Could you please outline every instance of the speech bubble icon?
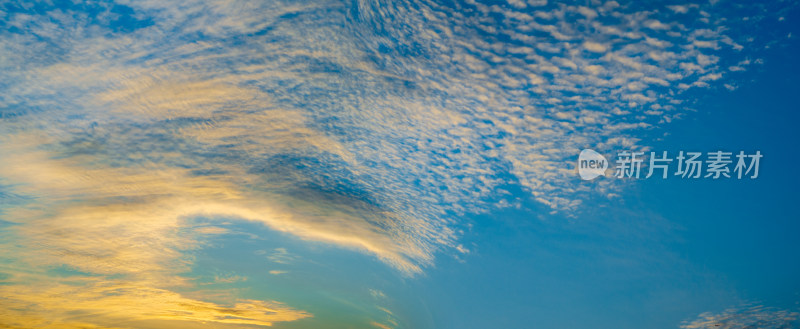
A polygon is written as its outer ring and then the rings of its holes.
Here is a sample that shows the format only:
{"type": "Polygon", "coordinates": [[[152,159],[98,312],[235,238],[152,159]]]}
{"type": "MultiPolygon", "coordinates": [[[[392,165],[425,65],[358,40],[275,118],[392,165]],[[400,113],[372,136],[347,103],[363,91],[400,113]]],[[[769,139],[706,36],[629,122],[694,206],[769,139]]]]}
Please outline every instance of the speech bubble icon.
{"type": "Polygon", "coordinates": [[[604,156],[591,149],[585,149],[580,152],[578,160],[578,172],[582,180],[591,180],[599,176],[603,176],[608,166],[608,161],[604,156]]]}

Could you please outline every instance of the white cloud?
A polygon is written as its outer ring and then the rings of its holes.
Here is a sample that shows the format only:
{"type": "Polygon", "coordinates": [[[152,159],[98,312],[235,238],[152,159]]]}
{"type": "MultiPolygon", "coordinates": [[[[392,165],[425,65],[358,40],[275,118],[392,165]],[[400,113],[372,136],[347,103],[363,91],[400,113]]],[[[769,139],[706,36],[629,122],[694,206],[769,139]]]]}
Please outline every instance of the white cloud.
{"type": "Polygon", "coordinates": [[[652,19],[654,20],[649,20],[644,23],[644,27],[645,26],[650,29],[655,30],[666,30],[670,29],[670,26],[659,21],[652,19]]]}
{"type": "Polygon", "coordinates": [[[684,14],[688,12],[689,10],[689,6],[685,5],[670,5],[672,6],[667,6],[669,9],[676,13],[680,14],[684,14]]]}
{"type": "Polygon", "coordinates": [[[508,0],[508,3],[513,6],[517,8],[525,8],[527,7],[526,3],[522,0],[508,0]]]}
{"type": "Polygon", "coordinates": [[[579,13],[589,19],[593,19],[597,17],[598,15],[596,11],[587,7],[581,6],[577,8],[578,13],[579,13]]]}
{"type": "Polygon", "coordinates": [[[587,41],[583,43],[584,48],[592,52],[602,53],[606,51],[607,47],[605,45],[598,43],[590,41],[587,41]]]}

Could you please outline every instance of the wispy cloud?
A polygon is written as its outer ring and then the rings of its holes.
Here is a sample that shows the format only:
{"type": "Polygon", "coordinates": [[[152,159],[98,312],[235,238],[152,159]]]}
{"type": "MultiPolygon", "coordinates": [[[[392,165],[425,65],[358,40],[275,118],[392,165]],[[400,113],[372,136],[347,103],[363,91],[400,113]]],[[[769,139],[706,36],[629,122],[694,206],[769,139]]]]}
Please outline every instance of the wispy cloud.
{"type": "Polygon", "coordinates": [[[230,307],[183,297],[177,293],[162,289],[122,282],[103,280],[78,280],[71,282],[0,285],[3,318],[0,322],[4,325],[14,327],[47,327],[70,328],[84,328],[92,325],[104,328],[111,328],[120,323],[150,322],[163,320],[270,326],[277,322],[292,321],[309,317],[308,313],[291,309],[278,303],[252,300],[239,300],[230,307]]]}
{"type": "Polygon", "coordinates": [[[795,327],[800,313],[769,307],[762,305],[751,305],[738,308],[732,308],[718,314],[708,313],[700,314],[697,319],[686,322],[679,327],[686,329],[704,329],[717,328],[724,329],[755,328],[774,329],[795,327]]]}

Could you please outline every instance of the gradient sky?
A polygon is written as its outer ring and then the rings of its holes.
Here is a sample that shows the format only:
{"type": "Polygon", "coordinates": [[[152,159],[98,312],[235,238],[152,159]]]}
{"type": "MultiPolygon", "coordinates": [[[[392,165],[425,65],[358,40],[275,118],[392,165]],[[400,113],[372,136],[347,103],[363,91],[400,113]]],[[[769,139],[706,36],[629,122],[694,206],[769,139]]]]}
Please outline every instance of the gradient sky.
{"type": "Polygon", "coordinates": [[[796,206],[800,177],[796,176],[800,82],[799,1],[596,1],[556,2],[544,0],[473,1],[325,1],[172,1],[0,2],[0,327],[5,328],[581,328],[800,328],[800,222],[796,206]],[[582,182],[575,167],[579,151],[589,148],[612,158],[618,151],[742,151],[763,154],[758,179],[619,179],[609,175],[582,182]]]}

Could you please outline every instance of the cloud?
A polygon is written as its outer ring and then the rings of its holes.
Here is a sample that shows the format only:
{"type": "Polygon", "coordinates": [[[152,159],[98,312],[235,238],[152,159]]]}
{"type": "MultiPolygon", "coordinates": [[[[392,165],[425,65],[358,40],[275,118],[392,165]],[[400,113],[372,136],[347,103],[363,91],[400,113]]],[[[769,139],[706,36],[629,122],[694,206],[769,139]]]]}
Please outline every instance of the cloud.
{"type": "Polygon", "coordinates": [[[589,41],[585,41],[583,45],[585,49],[586,49],[592,52],[602,53],[606,51],[607,47],[599,43],[589,41]]]}
{"type": "Polygon", "coordinates": [[[230,232],[228,229],[222,227],[208,226],[206,227],[201,227],[194,230],[197,232],[203,234],[215,235],[220,234],[226,234],[230,232]]]}
{"type": "Polygon", "coordinates": [[[162,320],[217,323],[224,324],[270,326],[278,322],[294,321],[311,316],[306,312],[294,310],[278,303],[253,300],[238,300],[231,307],[191,299],[167,290],[132,284],[127,282],[88,280],[79,280],[72,283],[42,283],[34,285],[0,285],[1,298],[4,306],[4,316],[0,320],[0,324],[13,327],[47,327],[53,323],[62,328],[76,328],[93,327],[112,328],[116,324],[125,322],[142,323],[162,320]],[[48,314],[45,319],[40,314],[48,314]]]}
{"type": "Polygon", "coordinates": [[[237,275],[218,275],[214,277],[214,282],[221,283],[229,283],[242,282],[247,281],[247,277],[245,277],[237,275]]]}
{"type": "Polygon", "coordinates": [[[281,264],[289,264],[296,259],[284,248],[276,248],[272,254],[267,257],[270,261],[281,264]]]}
{"type": "Polygon", "coordinates": [[[587,7],[581,6],[576,9],[579,13],[589,19],[593,19],[597,17],[598,15],[596,11],[587,7]]]}
{"type": "Polygon", "coordinates": [[[527,5],[524,1],[520,0],[508,0],[508,3],[513,6],[517,8],[523,8],[527,7],[527,5]]]}
{"type": "Polygon", "coordinates": [[[644,26],[650,29],[655,30],[665,30],[670,29],[670,26],[661,22],[657,20],[649,20],[644,23],[644,26]]]}
{"type": "Polygon", "coordinates": [[[687,5],[672,5],[666,7],[668,8],[674,12],[680,14],[684,14],[688,12],[689,10],[689,6],[687,5]]]}
{"type": "MultiPolygon", "coordinates": [[[[123,2],[133,14],[115,18],[108,7],[96,8],[97,18],[70,7],[7,13],[9,28],[0,33],[0,70],[6,78],[0,88],[0,181],[24,201],[2,206],[3,219],[15,223],[3,247],[35,261],[24,263],[36,272],[63,265],[95,276],[123,277],[153,295],[176,301],[170,291],[191,285],[182,275],[194,265],[185,252],[202,247],[208,234],[227,234],[223,230],[193,227],[188,218],[204,216],[256,222],[304,240],[322,242],[371,255],[409,276],[423,272],[440,251],[458,252],[459,215],[488,211],[517,202],[504,187],[516,184],[551,211],[576,212],[588,193],[607,195],[619,187],[605,181],[590,188],[577,185],[571,159],[584,147],[636,147],[637,133],[679,117],[685,89],[713,87],[724,80],[720,72],[731,67],[746,68],[738,37],[699,19],[696,27],[680,24],[704,11],[640,11],[631,5],[612,2],[594,8],[527,2],[531,6],[489,6],[469,1],[464,11],[431,3],[359,1],[353,7],[337,1],[186,1],[179,4],[159,1],[123,2]],[[122,29],[111,23],[123,18],[133,22],[122,29]]],[[[97,283],[80,296],[104,298],[105,285],[97,283]]],[[[214,312],[191,319],[219,319],[217,306],[201,304],[214,312]]],[[[249,321],[273,322],[271,318],[248,312],[249,321]]],[[[87,299],[71,303],[77,309],[95,307],[87,299]]],[[[724,18],[726,13],[704,8],[711,18],[724,18]]],[[[246,302],[244,309],[270,308],[246,302]]],[[[154,314],[142,308],[141,317],[154,314]]]]}
{"type": "Polygon", "coordinates": [[[679,327],[685,329],[709,329],[714,328],[727,329],[762,328],[767,329],[790,328],[796,326],[798,317],[800,313],[768,307],[761,305],[750,305],[741,307],[729,309],[717,314],[708,312],[699,315],[697,319],[685,322],[679,327]]]}
{"type": "Polygon", "coordinates": [[[196,175],[190,170],[163,167],[113,169],[105,168],[90,169],[73,160],[52,160],[47,153],[29,153],[7,149],[5,153],[14,155],[0,163],[5,173],[14,178],[10,181],[26,186],[18,188],[20,192],[56,200],[74,200],[85,194],[80,203],[63,203],[55,201],[44,211],[23,208],[9,210],[9,217],[28,225],[19,229],[18,234],[27,237],[30,243],[49,246],[41,252],[50,254],[54,262],[66,262],[72,266],[95,273],[111,273],[133,270],[138,274],[152,276],[169,263],[182,248],[190,248],[195,241],[182,239],[172,232],[185,225],[181,219],[198,215],[224,215],[263,223],[274,229],[312,240],[323,241],[373,253],[404,271],[413,272],[419,268],[406,257],[427,257],[428,251],[410,243],[417,237],[408,236],[404,241],[395,241],[361,218],[354,217],[361,211],[346,204],[318,199],[314,208],[310,202],[297,197],[276,195],[266,192],[242,191],[234,184],[234,180],[246,185],[251,177],[244,175],[233,178],[226,175],[196,175]],[[310,205],[295,211],[276,199],[297,205],[310,205]],[[319,211],[329,212],[329,217],[320,217],[319,211]],[[140,239],[147,239],[147,244],[135,243],[140,239]],[[73,233],[63,237],[64,231],[73,233]]]}
{"type": "Polygon", "coordinates": [[[375,321],[371,322],[371,325],[376,328],[383,329],[391,329],[393,328],[389,326],[378,322],[373,322],[375,321]]]}

